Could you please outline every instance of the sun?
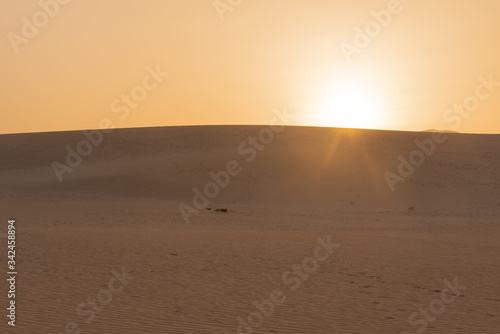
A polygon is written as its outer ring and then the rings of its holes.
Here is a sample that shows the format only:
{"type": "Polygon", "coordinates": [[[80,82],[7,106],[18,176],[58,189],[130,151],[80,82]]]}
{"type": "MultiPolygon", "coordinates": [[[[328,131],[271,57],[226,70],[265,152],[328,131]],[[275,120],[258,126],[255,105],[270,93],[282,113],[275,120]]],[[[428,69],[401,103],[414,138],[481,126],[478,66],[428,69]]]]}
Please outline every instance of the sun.
{"type": "Polygon", "coordinates": [[[380,98],[377,87],[369,76],[350,71],[345,71],[334,75],[332,79],[323,85],[322,89],[319,94],[313,113],[314,121],[317,125],[331,127],[358,128],[377,128],[380,124],[380,120],[382,111],[380,105],[380,98]]]}

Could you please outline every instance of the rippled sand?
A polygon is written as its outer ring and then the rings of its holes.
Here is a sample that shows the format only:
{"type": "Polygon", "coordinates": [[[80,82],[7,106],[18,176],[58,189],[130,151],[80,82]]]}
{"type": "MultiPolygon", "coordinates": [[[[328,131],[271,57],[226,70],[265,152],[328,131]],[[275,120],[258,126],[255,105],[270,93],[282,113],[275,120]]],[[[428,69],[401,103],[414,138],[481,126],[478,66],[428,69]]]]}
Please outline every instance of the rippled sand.
{"type": "MultiPolygon", "coordinates": [[[[193,187],[204,186],[210,170],[217,170],[232,158],[238,158],[235,147],[259,127],[227,128],[217,136],[206,129],[183,132],[178,129],[118,130],[61,185],[51,172],[50,163],[64,155],[64,144],[77,142],[79,133],[39,134],[24,137],[0,136],[0,149],[5,157],[1,177],[0,209],[6,219],[16,217],[18,236],[18,316],[16,329],[0,324],[1,333],[64,333],[67,325],[70,333],[182,333],[362,333],[416,333],[425,326],[425,333],[498,333],[500,326],[500,265],[500,205],[498,169],[500,164],[493,152],[500,144],[497,136],[455,136],[393,195],[384,184],[383,171],[396,165],[398,155],[411,152],[413,137],[429,134],[361,132],[356,136],[344,135],[332,158],[326,154],[331,145],[324,138],[337,138],[325,130],[289,129],[253,163],[210,205],[214,208],[229,208],[227,213],[204,210],[187,225],[178,210],[178,203],[190,203],[193,187]],[[313,263],[319,239],[328,240],[341,245],[302,277],[291,273],[293,266],[313,263]],[[279,289],[282,303],[266,307],[260,317],[254,302],[261,304],[279,289]],[[123,272],[131,276],[122,290],[116,275],[123,272]],[[453,283],[455,278],[462,289],[452,294],[445,280],[453,283]],[[435,315],[428,312],[441,304],[445,308],[435,315]],[[135,146],[125,139],[135,134],[135,146]],[[254,320],[255,328],[240,326],[254,320]],[[436,194],[449,194],[441,202],[436,194]],[[121,291],[109,292],[112,279],[114,288],[121,291]],[[439,302],[444,294],[450,303],[439,302]],[[428,318],[419,314],[427,309],[428,318]]],[[[6,293],[1,292],[0,303],[7,306],[6,293]]],[[[1,281],[0,291],[7,291],[6,280],[1,281]]],[[[0,266],[5,273],[6,259],[0,266]]],[[[321,255],[329,254],[322,248],[321,255]]]]}

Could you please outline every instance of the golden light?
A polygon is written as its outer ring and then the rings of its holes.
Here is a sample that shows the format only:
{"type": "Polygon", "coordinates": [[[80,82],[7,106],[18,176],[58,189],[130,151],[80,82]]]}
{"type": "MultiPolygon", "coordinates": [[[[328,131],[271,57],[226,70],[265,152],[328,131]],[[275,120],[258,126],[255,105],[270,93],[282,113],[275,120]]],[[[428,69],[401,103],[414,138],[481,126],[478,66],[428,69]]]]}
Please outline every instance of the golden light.
{"type": "Polygon", "coordinates": [[[320,126],[354,128],[376,128],[380,127],[382,112],[381,108],[379,90],[372,79],[365,74],[353,71],[345,71],[332,75],[333,80],[324,84],[323,90],[319,94],[316,105],[313,112],[313,122],[320,126]]]}

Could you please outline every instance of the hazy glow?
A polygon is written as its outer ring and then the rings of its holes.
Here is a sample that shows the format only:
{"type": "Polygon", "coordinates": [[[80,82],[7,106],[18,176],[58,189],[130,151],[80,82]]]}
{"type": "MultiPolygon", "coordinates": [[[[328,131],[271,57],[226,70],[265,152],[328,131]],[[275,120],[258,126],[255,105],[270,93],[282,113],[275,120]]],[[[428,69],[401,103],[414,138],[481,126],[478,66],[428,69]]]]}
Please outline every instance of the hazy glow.
{"type": "Polygon", "coordinates": [[[380,118],[382,111],[380,107],[379,95],[376,88],[369,78],[352,71],[344,71],[338,75],[322,89],[318,100],[318,104],[315,108],[313,117],[315,122],[322,126],[357,128],[376,128],[381,126],[380,118]]]}
{"type": "MultiPolygon", "coordinates": [[[[22,0],[18,1],[0,1],[0,30],[3,36],[0,45],[0,133],[86,129],[99,127],[100,119],[109,118],[117,128],[155,126],[237,124],[268,124],[273,117],[272,109],[291,108],[299,111],[299,117],[291,124],[402,130],[451,129],[453,124],[443,119],[446,110],[475,92],[479,77],[493,75],[495,82],[500,82],[499,0],[483,0],[400,1],[404,10],[367,42],[356,34],[374,20],[372,12],[387,9],[388,0],[327,1],[321,0],[299,1],[280,0],[266,1],[220,1],[235,6],[224,13],[224,21],[214,8],[212,0],[148,0],[69,1],[55,9],[46,23],[41,5],[57,1],[22,0]],[[156,89],[149,91],[146,98],[126,112],[114,112],[125,108],[123,103],[112,107],[113,103],[142,83],[147,67],[157,67],[170,74],[156,89]],[[339,47],[344,43],[358,47],[349,63],[339,47]],[[15,53],[9,34],[24,35],[19,53],[15,53]],[[38,17],[39,29],[24,25],[38,17]]],[[[465,118],[457,131],[500,133],[500,88],[469,117],[465,118]]]]}

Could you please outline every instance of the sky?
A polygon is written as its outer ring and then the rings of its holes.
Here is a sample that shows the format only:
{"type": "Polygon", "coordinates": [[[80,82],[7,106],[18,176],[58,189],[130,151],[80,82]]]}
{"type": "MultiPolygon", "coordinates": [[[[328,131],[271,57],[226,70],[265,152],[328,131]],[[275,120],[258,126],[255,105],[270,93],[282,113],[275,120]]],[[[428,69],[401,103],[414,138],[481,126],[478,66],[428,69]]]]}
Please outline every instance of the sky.
{"type": "Polygon", "coordinates": [[[0,4],[0,79],[0,133],[36,132],[93,129],[101,127],[103,120],[110,120],[116,128],[159,126],[239,124],[269,124],[276,110],[294,110],[294,118],[290,124],[301,125],[420,131],[427,129],[442,129],[470,133],[500,133],[500,19],[500,1],[494,0],[392,0],[388,1],[368,0],[347,1],[309,0],[31,0],[2,0],[0,4]]]}

